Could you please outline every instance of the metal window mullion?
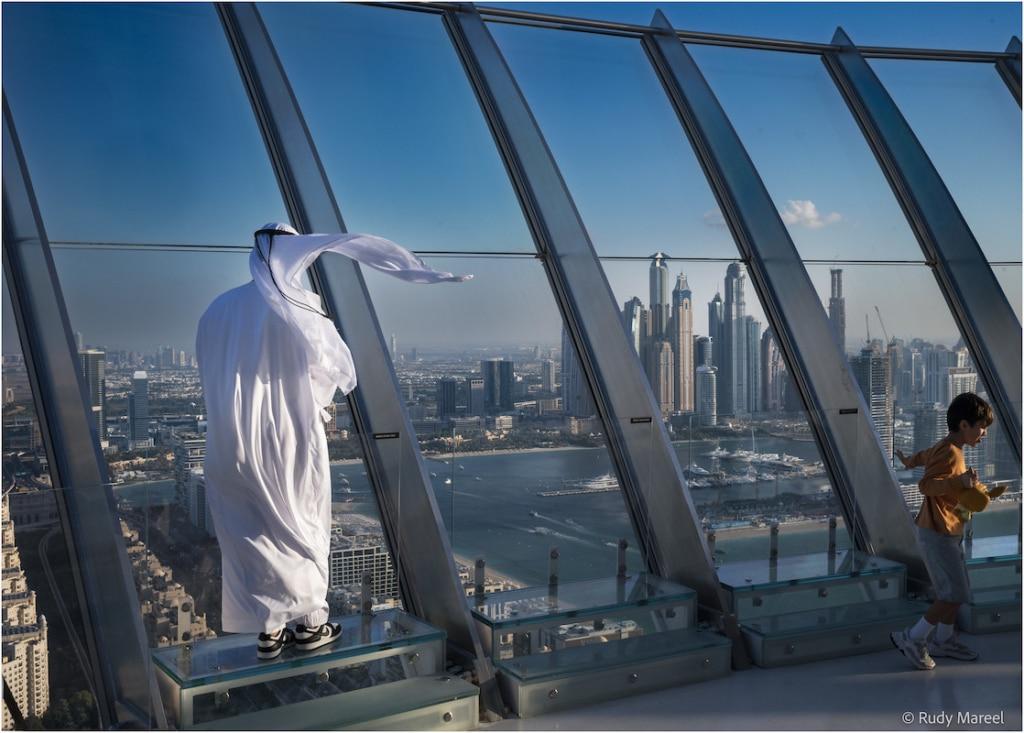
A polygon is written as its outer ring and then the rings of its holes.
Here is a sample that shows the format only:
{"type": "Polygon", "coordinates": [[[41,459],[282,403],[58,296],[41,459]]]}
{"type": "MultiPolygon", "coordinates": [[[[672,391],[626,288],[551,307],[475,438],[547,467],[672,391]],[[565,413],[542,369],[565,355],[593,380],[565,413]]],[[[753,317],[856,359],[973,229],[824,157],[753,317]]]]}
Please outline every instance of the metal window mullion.
{"type": "Polygon", "coordinates": [[[833,42],[843,50],[824,54],[823,61],[852,112],[897,197],[927,259],[933,263],[932,270],[985,385],[1018,463],[1021,459],[1021,326],[977,241],[931,160],[880,80],[842,29],[837,30],[833,42]]]}
{"type": "MultiPolygon", "coordinates": [[[[539,128],[517,84],[479,13],[469,5],[445,13],[447,26],[504,161],[539,251],[566,329],[574,345],[608,439],[608,449],[620,481],[626,505],[648,570],[684,583],[697,591],[701,605],[717,615],[729,607],[719,584],[697,514],[644,372],[626,337],[611,289],[569,192],[539,128]]],[[[728,629],[729,615],[721,616],[728,629]]]]}
{"type": "Polygon", "coordinates": [[[1007,53],[1013,54],[1012,57],[999,59],[995,62],[996,68],[1018,105],[1021,106],[1022,98],[1021,58],[1022,48],[1020,38],[1013,36],[1006,49],[1007,53]]]}
{"type": "MultiPolygon", "coordinates": [[[[347,257],[329,254],[319,258],[308,271],[315,290],[321,295],[336,326],[350,348],[360,383],[347,398],[364,454],[367,472],[376,496],[386,538],[395,562],[406,609],[445,630],[449,641],[475,665],[485,707],[500,713],[501,707],[492,670],[469,610],[413,427],[401,399],[398,381],[368,292],[357,263],[347,257]]],[[[345,225],[317,151],[291,87],[257,7],[251,3],[218,3],[217,8],[252,105],[291,219],[300,232],[346,232],[345,225]]]]}
{"type": "Polygon", "coordinates": [[[915,577],[927,579],[901,492],[881,448],[864,399],[853,378],[848,362],[835,343],[824,309],[781,217],[733,126],[698,67],[663,13],[657,10],[653,22],[654,30],[645,40],[645,47],[700,161],[750,274],[751,280],[808,412],[808,419],[856,547],[906,563],[915,577]]]}
{"type": "Polygon", "coordinates": [[[3,263],[49,467],[50,476],[82,618],[91,682],[103,727],[128,723],[133,718],[152,726],[151,711],[155,712],[157,728],[166,725],[149,668],[148,650],[136,592],[95,427],[90,419],[85,389],[57,273],[6,95],[3,99],[3,263]]]}

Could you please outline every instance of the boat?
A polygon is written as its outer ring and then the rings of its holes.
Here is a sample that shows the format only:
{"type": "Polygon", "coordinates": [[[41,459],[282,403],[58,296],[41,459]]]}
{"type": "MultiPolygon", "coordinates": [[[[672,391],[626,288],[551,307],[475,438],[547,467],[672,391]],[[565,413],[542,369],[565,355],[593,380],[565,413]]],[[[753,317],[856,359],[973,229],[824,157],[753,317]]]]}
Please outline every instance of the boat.
{"type": "Polygon", "coordinates": [[[540,517],[539,512],[535,511],[536,510],[533,510],[529,511],[529,516],[534,517],[540,517]]]}
{"type": "Polygon", "coordinates": [[[598,477],[580,482],[578,486],[585,489],[610,490],[619,488],[617,478],[609,473],[598,477]]]}
{"type": "Polygon", "coordinates": [[[709,471],[698,465],[691,463],[687,470],[692,475],[704,476],[711,475],[709,471]]]}
{"type": "Polygon", "coordinates": [[[452,483],[452,482],[451,478],[446,478],[443,483],[446,485],[451,485],[452,483]]]}
{"type": "Polygon", "coordinates": [[[430,477],[433,478],[437,478],[437,473],[435,472],[430,472],[430,477]]]}
{"type": "Polygon", "coordinates": [[[475,476],[473,480],[480,481],[482,480],[480,476],[475,476]]]}

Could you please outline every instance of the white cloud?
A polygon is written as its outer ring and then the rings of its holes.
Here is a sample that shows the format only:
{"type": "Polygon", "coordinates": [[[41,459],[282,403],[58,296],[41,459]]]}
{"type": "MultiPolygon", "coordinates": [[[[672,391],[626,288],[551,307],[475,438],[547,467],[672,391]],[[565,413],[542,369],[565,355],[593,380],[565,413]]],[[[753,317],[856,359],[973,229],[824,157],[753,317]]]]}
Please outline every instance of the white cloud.
{"type": "Polygon", "coordinates": [[[781,218],[789,226],[799,226],[811,229],[817,229],[841,221],[840,213],[832,212],[822,216],[818,211],[813,201],[807,200],[788,200],[785,208],[781,213],[781,218]]]}
{"type": "Polygon", "coordinates": [[[726,222],[721,212],[717,207],[704,213],[703,217],[704,223],[708,226],[715,228],[726,228],[726,222]]]}

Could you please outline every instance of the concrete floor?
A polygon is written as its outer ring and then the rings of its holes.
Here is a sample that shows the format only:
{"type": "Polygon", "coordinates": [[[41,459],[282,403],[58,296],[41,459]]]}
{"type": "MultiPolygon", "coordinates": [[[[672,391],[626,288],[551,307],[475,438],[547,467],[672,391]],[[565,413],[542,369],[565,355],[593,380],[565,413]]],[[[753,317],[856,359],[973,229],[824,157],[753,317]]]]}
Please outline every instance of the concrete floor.
{"type": "Polygon", "coordinates": [[[524,720],[510,719],[486,726],[487,730],[902,730],[1022,730],[1021,632],[973,636],[962,634],[962,640],[982,655],[976,663],[937,658],[934,671],[916,670],[896,649],[815,663],[771,669],[753,668],[714,680],[524,720]],[[960,713],[1001,715],[1001,722],[968,723],[957,719],[960,713]],[[944,712],[952,721],[933,717],[922,720],[921,713],[936,717],[944,712]],[[913,718],[909,725],[902,720],[905,713],[913,718]]]}

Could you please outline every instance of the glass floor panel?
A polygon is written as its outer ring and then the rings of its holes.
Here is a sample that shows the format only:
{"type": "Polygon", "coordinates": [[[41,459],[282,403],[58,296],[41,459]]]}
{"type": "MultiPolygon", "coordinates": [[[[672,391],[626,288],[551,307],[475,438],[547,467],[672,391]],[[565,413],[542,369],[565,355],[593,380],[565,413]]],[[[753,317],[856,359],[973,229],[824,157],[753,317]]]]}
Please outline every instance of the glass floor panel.
{"type": "Polygon", "coordinates": [[[560,584],[555,595],[549,595],[548,587],[540,586],[505,591],[487,595],[483,605],[476,605],[470,597],[473,615],[496,630],[510,628],[539,621],[575,618],[581,610],[588,614],[648,605],[666,605],[695,600],[696,592],[679,584],[644,573],[626,576],[622,582],[613,577],[569,582],[560,584]]]}
{"type": "Polygon", "coordinates": [[[1002,604],[1015,601],[1020,602],[1022,595],[1021,584],[1013,586],[1008,586],[987,588],[979,590],[972,590],[971,595],[971,604],[976,606],[990,604],[1002,604]]]}
{"type": "Polygon", "coordinates": [[[582,672],[589,672],[622,664],[632,663],[728,646],[732,643],[725,637],[712,632],[689,628],[618,640],[606,643],[567,648],[498,662],[496,666],[503,671],[521,680],[530,682],[582,672]]]}
{"type": "Polygon", "coordinates": [[[832,557],[826,552],[780,558],[774,566],[768,559],[723,564],[717,571],[721,585],[735,590],[743,589],[768,588],[833,579],[901,572],[905,567],[900,563],[847,549],[840,550],[832,557]]]}
{"type": "Polygon", "coordinates": [[[1010,560],[1015,559],[1020,559],[1021,554],[1017,535],[1012,535],[975,538],[970,544],[964,543],[964,553],[968,563],[977,563],[1000,559],[1010,560]]]}
{"type": "Polygon", "coordinates": [[[906,616],[920,616],[928,608],[929,604],[905,599],[892,599],[817,610],[784,614],[758,619],[741,625],[764,636],[777,635],[788,635],[796,633],[811,633],[816,631],[831,630],[839,631],[869,623],[906,616]]]}
{"type": "Polygon", "coordinates": [[[391,648],[444,639],[443,632],[398,609],[390,609],[368,617],[348,616],[331,619],[343,626],[340,640],[316,650],[303,652],[288,648],[275,660],[259,660],[256,655],[256,634],[233,634],[196,643],[190,651],[177,645],[152,652],[155,663],[183,689],[241,678],[256,671],[260,674],[284,669],[302,667],[315,663],[344,659],[391,648]]]}

